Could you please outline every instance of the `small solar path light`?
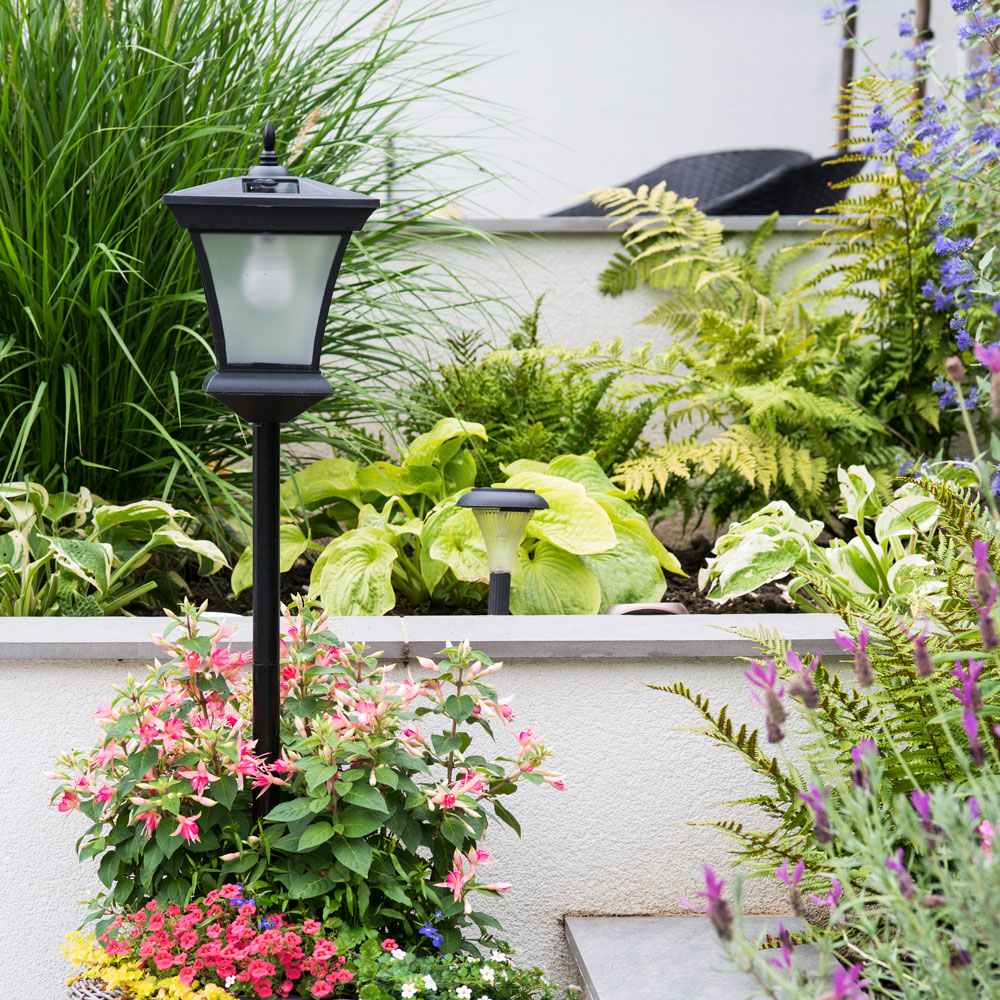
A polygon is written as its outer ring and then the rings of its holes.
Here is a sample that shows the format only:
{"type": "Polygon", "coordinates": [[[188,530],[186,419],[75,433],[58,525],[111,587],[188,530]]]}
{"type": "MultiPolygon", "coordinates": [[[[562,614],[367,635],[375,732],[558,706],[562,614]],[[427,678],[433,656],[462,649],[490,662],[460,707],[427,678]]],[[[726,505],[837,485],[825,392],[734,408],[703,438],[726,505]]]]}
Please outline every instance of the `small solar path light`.
{"type": "Polygon", "coordinates": [[[490,574],[488,609],[489,615],[509,615],[511,576],[518,548],[528,523],[536,510],[547,509],[549,505],[544,498],[532,490],[501,487],[474,488],[458,499],[457,506],[471,508],[476,518],[485,543],[490,574]]]}
{"type": "MultiPolygon", "coordinates": [[[[218,366],[207,375],[203,390],[253,425],[253,733],[258,754],[272,762],[279,753],[280,596],[279,545],[280,424],[297,416],[333,392],[319,366],[330,301],[350,234],[360,229],[379,203],[376,199],[305,178],[295,177],[276,160],[274,127],[269,121],[264,128],[261,161],[244,174],[169,193],[162,198],[180,225],[189,231],[202,277],[218,366]]],[[[264,816],[276,803],[274,785],[254,802],[256,816],[264,816]]]]}

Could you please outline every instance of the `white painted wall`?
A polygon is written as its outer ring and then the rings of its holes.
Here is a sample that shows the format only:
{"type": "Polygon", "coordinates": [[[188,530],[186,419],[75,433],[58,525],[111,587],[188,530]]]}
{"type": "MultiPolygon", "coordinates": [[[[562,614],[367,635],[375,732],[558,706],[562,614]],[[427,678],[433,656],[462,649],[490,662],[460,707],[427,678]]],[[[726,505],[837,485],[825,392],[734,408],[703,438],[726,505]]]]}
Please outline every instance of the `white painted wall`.
{"type": "MultiPolygon", "coordinates": [[[[457,82],[455,100],[423,125],[425,131],[452,139],[502,176],[459,204],[467,216],[527,217],[549,213],[577,200],[592,186],[618,184],[675,157],[726,149],[790,146],[818,156],[829,152],[834,137],[832,116],[839,80],[839,31],[822,23],[819,12],[833,0],[613,0],[487,0],[469,12],[438,23],[442,39],[493,60],[457,82]],[[511,124],[491,124],[471,110],[477,100],[497,105],[490,113],[511,124]]],[[[896,27],[907,0],[860,0],[859,35],[877,40],[869,54],[881,66],[890,68],[891,54],[901,46],[896,27]]],[[[958,19],[947,0],[933,0],[932,25],[940,45],[938,70],[953,73],[963,64],[953,36],[958,19]]],[[[478,179],[472,165],[438,175],[443,195],[478,179]]],[[[420,0],[402,0],[400,14],[418,9],[420,0]]],[[[858,72],[864,72],[868,57],[858,56],[858,72]]],[[[353,7],[367,8],[367,0],[351,0],[353,7]]]]}
{"type": "MultiPolygon", "coordinates": [[[[726,844],[712,829],[687,825],[704,817],[736,814],[719,808],[720,801],[748,795],[752,784],[741,760],[680,727],[699,724],[695,712],[682,700],[644,687],[681,680],[720,705],[730,704],[734,717],[758,720],[761,711],[749,695],[740,663],[719,648],[716,658],[580,658],[510,659],[497,680],[500,693],[514,693],[519,724],[530,725],[557,750],[553,764],[567,774],[567,792],[528,786],[509,805],[523,824],[523,841],[502,827],[487,834],[496,877],[515,886],[495,907],[524,963],[539,963],[564,984],[578,981],[559,922],[567,914],[651,914],[684,912],[679,899],[699,891],[702,864],[727,869],[726,844]]],[[[91,746],[97,731],[89,715],[115,684],[143,667],[142,662],[117,660],[0,660],[0,767],[4,776],[4,807],[0,814],[0,896],[7,919],[0,921],[0,1000],[59,997],[69,969],[57,952],[67,932],[80,923],[85,910],[77,902],[99,887],[93,865],[79,865],[72,846],[88,822],[78,814],[61,814],[47,804],[52,784],[42,776],[61,749],[91,746]]],[[[750,883],[747,903],[756,912],[779,912],[786,908],[772,886],[750,883]]],[[[625,629],[676,628],[689,637],[700,627],[694,617],[667,627],[650,618],[609,620],[625,629]]],[[[833,632],[828,621],[809,623],[815,632],[833,632]]],[[[449,636],[436,635],[437,649],[449,636]]]]}

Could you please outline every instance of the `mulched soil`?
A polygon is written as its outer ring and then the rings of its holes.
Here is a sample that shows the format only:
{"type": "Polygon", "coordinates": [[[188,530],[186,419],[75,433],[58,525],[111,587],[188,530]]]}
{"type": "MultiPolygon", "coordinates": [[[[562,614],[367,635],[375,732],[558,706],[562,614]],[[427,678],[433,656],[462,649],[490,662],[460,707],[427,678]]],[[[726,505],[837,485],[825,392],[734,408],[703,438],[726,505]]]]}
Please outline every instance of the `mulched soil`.
{"type": "MultiPolygon", "coordinates": [[[[682,603],[690,614],[745,614],[798,613],[799,609],[783,597],[777,586],[772,584],[722,605],[706,600],[697,589],[697,575],[711,551],[712,542],[704,535],[695,535],[684,545],[670,546],[688,577],[666,574],[666,594],[663,601],[682,603]]],[[[225,569],[214,577],[198,577],[192,566],[188,568],[186,582],[190,590],[190,598],[196,605],[207,599],[210,610],[250,615],[252,608],[252,595],[249,589],[234,597],[229,587],[229,573],[225,569]]],[[[287,603],[297,594],[305,594],[308,589],[310,564],[300,559],[295,566],[281,577],[283,603],[287,603]]],[[[401,601],[389,614],[398,616],[430,614],[453,615],[484,614],[486,609],[445,607],[427,609],[411,607],[401,601]]],[[[165,613],[163,607],[151,610],[132,609],[136,614],[156,615],[165,613]]],[[[169,609],[177,610],[172,601],[169,609]]]]}

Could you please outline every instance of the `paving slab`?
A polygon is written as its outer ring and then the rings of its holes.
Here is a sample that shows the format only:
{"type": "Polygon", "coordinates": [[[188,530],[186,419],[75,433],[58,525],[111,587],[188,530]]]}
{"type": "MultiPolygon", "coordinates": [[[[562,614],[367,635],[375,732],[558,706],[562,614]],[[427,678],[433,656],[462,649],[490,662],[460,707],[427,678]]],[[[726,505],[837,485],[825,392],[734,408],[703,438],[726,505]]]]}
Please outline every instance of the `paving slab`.
{"type": "MultiPolygon", "coordinates": [[[[700,916],[671,916],[667,917],[574,917],[565,919],[566,936],[591,1000],[736,1000],[756,994],[756,984],[750,976],[736,969],[725,958],[721,943],[707,918],[700,916]]],[[[793,931],[804,927],[802,920],[788,916],[744,917],[743,926],[748,936],[761,937],[766,933],[776,934],[779,921],[793,931]]],[[[814,949],[801,945],[796,951],[802,966],[809,971],[818,971],[820,958],[814,949]]]]}

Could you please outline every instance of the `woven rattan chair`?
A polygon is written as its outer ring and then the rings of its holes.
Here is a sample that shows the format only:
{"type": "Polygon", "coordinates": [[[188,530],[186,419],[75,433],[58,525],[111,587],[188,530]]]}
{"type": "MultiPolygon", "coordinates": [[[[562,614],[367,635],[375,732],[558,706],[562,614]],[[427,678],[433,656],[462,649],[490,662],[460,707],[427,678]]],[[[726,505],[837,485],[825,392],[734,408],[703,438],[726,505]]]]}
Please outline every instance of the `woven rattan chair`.
{"type": "Polygon", "coordinates": [[[699,208],[709,215],[723,216],[746,215],[768,215],[776,211],[784,215],[811,215],[819,209],[832,205],[845,196],[845,189],[835,189],[831,185],[849,180],[858,174],[865,165],[865,160],[837,163],[830,163],[827,157],[799,163],[786,164],[716,199],[699,203],[699,208]]]}
{"type": "MultiPolygon", "coordinates": [[[[769,176],[782,167],[794,164],[807,164],[812,161],[807,153],[788,149],[756,149],[719,152],[675,159],[620,185],[634,190],[644,184],[651,187],[665,181],[668,188],[684,197],[697,197],[701,207],[734,191],[741,190],[759,178],[769,176]]],[[[552,217],[569,216],[594,216],[602,213],[589,201],[584,201],[554,213],[552,217]]]]}

